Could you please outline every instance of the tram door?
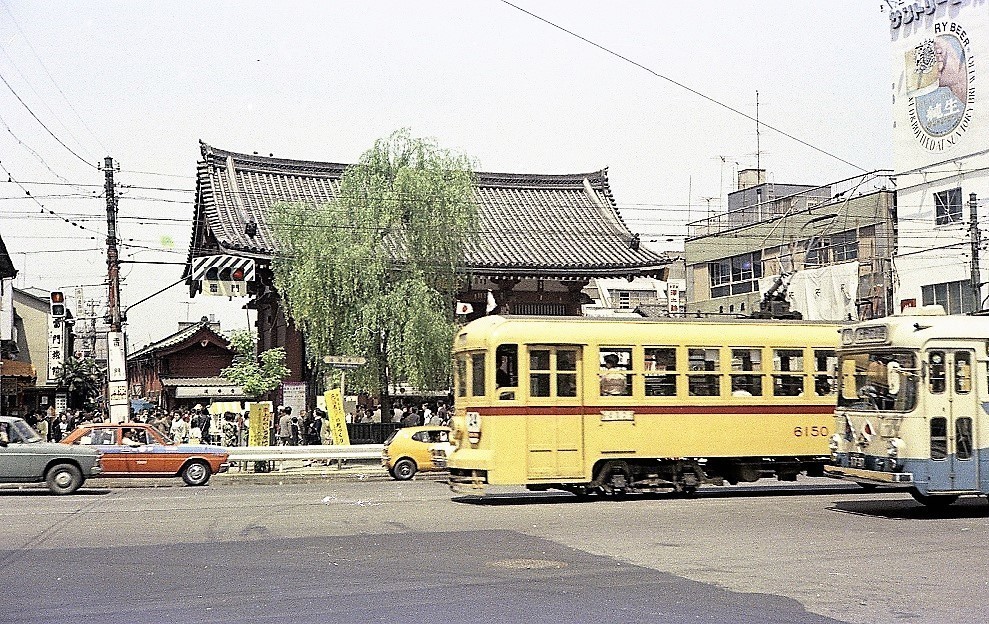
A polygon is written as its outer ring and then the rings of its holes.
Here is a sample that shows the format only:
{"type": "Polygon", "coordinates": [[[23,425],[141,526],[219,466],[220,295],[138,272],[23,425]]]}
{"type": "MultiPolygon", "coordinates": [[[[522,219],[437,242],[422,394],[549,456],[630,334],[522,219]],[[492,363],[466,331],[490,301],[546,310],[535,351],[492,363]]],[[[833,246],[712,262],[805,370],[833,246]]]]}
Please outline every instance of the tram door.
{"type": "Polygon", "coordinates": [[[974,433],[976,429],[974,420],[980,409],[974,375],[974,352],[969,349],[929,349],[926,354],[928,371],[928,387],[927,408],[930,448],[929,491],[951,491],[974,490],[978,489],[978,460],[974,433]]]}

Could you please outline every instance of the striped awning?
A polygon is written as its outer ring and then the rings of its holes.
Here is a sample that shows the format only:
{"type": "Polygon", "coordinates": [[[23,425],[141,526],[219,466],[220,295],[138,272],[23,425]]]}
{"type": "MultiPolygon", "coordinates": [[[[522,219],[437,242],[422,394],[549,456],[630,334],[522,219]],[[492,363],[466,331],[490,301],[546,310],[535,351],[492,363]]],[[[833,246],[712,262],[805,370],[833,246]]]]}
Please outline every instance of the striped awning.
{"type": "Polygon", "coordinates": [[[229,255],[211,255],[194,258],[191,276],[192,281],[200,281],[208,279],[221,279],[217,277],[206,277],[215,269],[217,274],[224,269],[230,268],[231,272],[237,269],[243,269],[244,275],[241,281],[253,281],[255,277],[255,263],[253,259],[229,255]]]}

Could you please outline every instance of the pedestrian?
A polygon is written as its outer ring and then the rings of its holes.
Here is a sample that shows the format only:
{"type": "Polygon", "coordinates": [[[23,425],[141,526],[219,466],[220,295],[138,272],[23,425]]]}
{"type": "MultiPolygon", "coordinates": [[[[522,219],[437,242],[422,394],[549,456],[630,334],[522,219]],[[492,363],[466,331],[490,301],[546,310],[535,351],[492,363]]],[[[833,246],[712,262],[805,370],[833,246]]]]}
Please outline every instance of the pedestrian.
{"type": "Polygon", "coordinates": [[[300,443],[300,436],[301,430],[299,422],[297,416],[292,416],[290,422],[290,444],[297,447],[300,443]]]}
{"type": "Polygon", "coordinates": [[[320,445],[322,442],[321,437],[321,433],[323,425],[323,421],[324,413],[317,408],[313,411],[306,430],[307,432],[307,443],[313,445],[320,445]]]}
{"type": "Polygon", "coordinates": [[[48,440],[48,430],[49,424],[47,420],[42,416],[37,419],[37,432],[42,441],[48,440]]]}
{"type": "Polygon", "coordinates": [[[223,436],[223,445],[226,447],[233,447],[238,446],[238,428],[235,419],[235,415],[230,412],[226,412],[223,417],[223,424],[222,428],[223,436]]]}
{"type": "Polygon", "coordinates": [[[279,409],[281,415],[278,420],[278,437],[280,445],[289,445],[292,437],[291,408],[290,406],[281,406],[279,409]]]}
{"type": "Polygon", "coordinates": [[[173,443],[178,444],[183,444],[189,442],[191,427],[189,423],[190,418],[186,413],[180,417],[174,420],[170,428],[170,432],[173,443]]]}

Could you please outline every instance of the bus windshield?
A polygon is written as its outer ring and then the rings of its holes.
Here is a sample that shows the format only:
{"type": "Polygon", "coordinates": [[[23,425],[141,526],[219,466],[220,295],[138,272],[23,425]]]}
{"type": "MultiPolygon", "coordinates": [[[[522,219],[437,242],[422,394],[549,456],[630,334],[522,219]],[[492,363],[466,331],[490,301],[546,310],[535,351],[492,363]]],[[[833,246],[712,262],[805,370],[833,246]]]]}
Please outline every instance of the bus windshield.
{"type": "Polygon", "coordinates": [[[903,412],[911,411],[916,405],[918,374],[915,354],[911,352],[897,352],[841,354],[841,363],[840,387],[838,406],[853,409],[876,410],[903,412]]]}

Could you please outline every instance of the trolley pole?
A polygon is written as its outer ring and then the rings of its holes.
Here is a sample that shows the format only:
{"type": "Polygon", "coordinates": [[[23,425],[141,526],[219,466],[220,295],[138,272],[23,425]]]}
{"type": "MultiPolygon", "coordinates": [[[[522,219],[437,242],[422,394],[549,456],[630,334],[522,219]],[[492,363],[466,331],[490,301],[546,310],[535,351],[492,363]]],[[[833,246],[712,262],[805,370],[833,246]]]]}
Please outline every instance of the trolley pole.
{"type": "Polygon", "coordinates": [[[977,193],[971,193],[969,197],[970,221],[971,263],[971,284],[973,295],[973,307],[972,312],[978,312],[982,310],[981,284],[980,273],[980,261],[979,257],[981,242],[980,230],[978,225],[977,202],[977,193]]]}
{"type": "Polygon", "coordinates": [[[109,329],[108,336],[108,381],[107,396],[109,421],[113,423],[120,423],[130,420],[130,405],[126,366],[126,343],[123,331],[123,319],[120,305],[119,254],[117,243],[116,223],[117,219],[117,204],[114,186],[113,174],[114,166],[112,157],[108,156],[104,159],[105,189],[107,212],[107,230],[108,304],[109,309],[108,314],[109,329]]]}

